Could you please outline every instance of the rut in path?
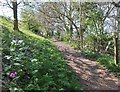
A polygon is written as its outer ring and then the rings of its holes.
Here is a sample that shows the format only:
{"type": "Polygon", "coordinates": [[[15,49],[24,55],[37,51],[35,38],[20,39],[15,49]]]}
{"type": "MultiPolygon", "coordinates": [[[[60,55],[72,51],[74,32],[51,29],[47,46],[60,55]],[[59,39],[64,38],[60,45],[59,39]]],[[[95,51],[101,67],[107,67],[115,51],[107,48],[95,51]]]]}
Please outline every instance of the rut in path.
{"type": "Polygon", "coordinates": [[[119,87],[120,89],[120,82],[118,78],[111,74],[103,67],[97,64],[97,62],[86,59],[81,56],[79,52],[75,50],[71,47],[70,46],[58,41],[54,41],[55,45],[57,45],[58,49],[64,54],[66,61],[67,59],[68,64],[76,73],[81,85],[84,91],[85,90],[120,90],[119,87]]]}

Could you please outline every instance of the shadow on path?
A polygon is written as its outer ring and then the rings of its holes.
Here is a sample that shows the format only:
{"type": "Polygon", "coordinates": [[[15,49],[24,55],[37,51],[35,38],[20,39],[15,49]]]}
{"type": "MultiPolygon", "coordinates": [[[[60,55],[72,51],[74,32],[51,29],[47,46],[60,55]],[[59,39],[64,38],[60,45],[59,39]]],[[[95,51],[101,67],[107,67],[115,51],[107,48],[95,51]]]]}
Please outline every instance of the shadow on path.
{"type": "MultiPolygon", "coordinates": [[[[97,62],[87,59],[81,56],[79,52],[75,50],[71,47],[70,46],[58,41],[54,41],[55,45],[57,45],[58,49],[64,54],[66,61],[67,59],[68,64],[76,73],[79,80],[81,84],[83,89],[86,90],[118,90],[118,86],[120,86],[119,83],[120,82],[117,77],[116,77],[108,72],[105,68],[97,64],[97,62]]],[[[92,91],[90,92],[94,92],[96,91],[92,91]]]]}

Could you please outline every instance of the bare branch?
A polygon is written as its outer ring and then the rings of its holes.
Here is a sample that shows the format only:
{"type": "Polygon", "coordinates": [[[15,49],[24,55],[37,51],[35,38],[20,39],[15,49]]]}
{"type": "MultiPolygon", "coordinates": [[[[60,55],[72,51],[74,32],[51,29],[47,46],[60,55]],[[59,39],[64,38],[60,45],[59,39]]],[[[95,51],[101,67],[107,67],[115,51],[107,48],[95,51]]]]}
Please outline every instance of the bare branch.
{"type": "Polygon", "coordinates": [[[115,7],[110,8],[112,7],[107,7],[109,8],[105,15],[103,19],[104,22],[105,20],[111,12],[115,7]]]}
{"type": "Polygon", "coordinates": [[[6,0],[8,6],[12,9],[14,8],[9,4],[8,0],[6,0]]]}
{"type": "Polygon", "coordinates": [[[120,7],[120,0],[118,3],[112,2],[112,4],[116,7],[120,7]]]}
{"type": "Polygon", "coordinates": [[[17,6],[23,2],[21,0],[17,5],[17,6]]]}

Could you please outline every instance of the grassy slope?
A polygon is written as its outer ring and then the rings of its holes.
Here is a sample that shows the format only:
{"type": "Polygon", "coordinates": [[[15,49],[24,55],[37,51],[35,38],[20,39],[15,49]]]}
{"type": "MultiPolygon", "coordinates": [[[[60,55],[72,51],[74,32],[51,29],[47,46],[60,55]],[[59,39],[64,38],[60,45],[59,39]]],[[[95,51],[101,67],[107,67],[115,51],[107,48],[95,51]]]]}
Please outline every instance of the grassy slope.
{"type": "Polygon", "coordinates": [[[3,34],[2,32],[3,40],[3,54],[4,70],[3,80],[5,80],[9,86],[7,86],[7,88],[12,89],[24,89],[28,90],[32,89],[39,90],[72,90],[81,89],[77,80],[73,73],[67,66],[66,62],[65,62],[63,57],[61,54],[53,44],[53,43],[48,40],[33,33],[28,30],[23,29],[21,26],[20,31],[24,32],[23,33],[15,32],[14,33],[12,29],[13,27],[12,23],[9,22],[4,19],[1,22],[1,23],[4,27],[3,28],[3,34]],[[17,74],[15,78],[9,78],[9,76],[11,72],[17,72],[17,74]],[[9,65],[13,64],[12,65],[12,66],[9,65]]]}

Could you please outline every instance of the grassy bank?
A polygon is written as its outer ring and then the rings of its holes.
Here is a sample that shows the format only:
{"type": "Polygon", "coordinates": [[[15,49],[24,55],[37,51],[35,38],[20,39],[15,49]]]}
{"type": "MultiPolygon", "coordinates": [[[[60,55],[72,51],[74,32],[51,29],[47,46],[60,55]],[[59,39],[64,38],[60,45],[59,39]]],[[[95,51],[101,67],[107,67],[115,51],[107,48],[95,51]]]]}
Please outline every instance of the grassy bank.
{"type": "Polygon", "coordinates": [[[21,91],[26,90],[79,90],[81,89],[75,75],[67,65],[66,61],[64,60],[63,56],[53,44],[52,42],[31,32],[21,27],[20,30],[22,32],[13,32],[12,28],[12,24],[8,21],[4,19],[1,24],[2,24],[2,43],[3,51],[2,49],[3,55],[3,73],[2,80],[4,81],[3,86],[4,89],[17,90],[21,91]]]}

